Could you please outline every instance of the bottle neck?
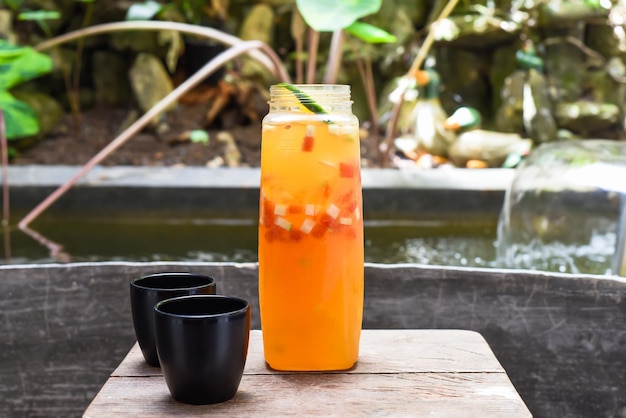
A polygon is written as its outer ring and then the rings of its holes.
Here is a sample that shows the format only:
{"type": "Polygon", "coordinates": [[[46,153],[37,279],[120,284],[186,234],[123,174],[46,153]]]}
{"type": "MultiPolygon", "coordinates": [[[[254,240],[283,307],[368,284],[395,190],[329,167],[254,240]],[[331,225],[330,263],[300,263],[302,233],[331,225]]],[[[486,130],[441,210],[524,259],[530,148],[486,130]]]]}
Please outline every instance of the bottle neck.
{"type": "Polygon", "coordinates": [[[351,113],[352,102],[350,99],[350,85],[301,84],[292,85],[293,89],[289,89],[281,85],[274,85],[270,87],[270,102],[269,100],[270,111],[282,111],[308,113],[351,113]]]}

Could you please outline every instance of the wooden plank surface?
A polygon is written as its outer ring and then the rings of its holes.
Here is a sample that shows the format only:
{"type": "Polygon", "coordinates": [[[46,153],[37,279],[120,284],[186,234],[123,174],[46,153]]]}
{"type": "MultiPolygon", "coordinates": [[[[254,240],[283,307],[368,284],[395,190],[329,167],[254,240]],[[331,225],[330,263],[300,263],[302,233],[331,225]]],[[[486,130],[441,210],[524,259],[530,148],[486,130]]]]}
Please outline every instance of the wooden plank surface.
{"type": "Polygon", "coordinates": [[[178,403],[172,399],[159,369],[146,365],[137,344],[133,347],[84,413],[84,417],[144,416],[159,417],[174,416],[288,416],[385,416],[484,417],[527,417],[531,415],[484,339],[477,332],[457,330],[363,330],[359,361],[353,369],[343,372],[319,373],[274,372],[266,367],[263,358],[261,331],[252,331],[246,367],[238,393],[233,400],[218,405],[194,406],[178,403]]]}

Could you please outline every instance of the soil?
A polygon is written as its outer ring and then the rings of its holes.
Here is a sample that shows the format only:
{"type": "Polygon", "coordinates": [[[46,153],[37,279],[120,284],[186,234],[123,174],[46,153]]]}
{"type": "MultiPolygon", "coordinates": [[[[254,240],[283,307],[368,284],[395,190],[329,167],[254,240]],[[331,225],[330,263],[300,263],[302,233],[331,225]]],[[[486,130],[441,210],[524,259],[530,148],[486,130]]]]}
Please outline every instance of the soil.
{"type": "MultiPolygon", "coordinates": [[[[229,115],[227,110],[223,117],[207,129],[210,138],[208,143],[193,143],[186,138],[189,131],[202,128],[208,108],[206,104],[181,105],[168,112],[158,126],[146,129],[133,137],[98,164],[105,166],[123,165],[142,166],[173,166],[177,165],[194,166],[227,166],[226,158],[227,142],[222,140],[230,134],[234,140],[241,157],[237,166],[258,167],[260,163],[261,122],[248,120],[243,123],[228,123],[229,115]]],[[[22,151],[10,162],[15,165],[37,164],[52,165],[82,165],[87,162],[115,138],[129,123],[129,116],[136,112],[131,109],[99,107],[80,112],[80,124],[76,123],[72,114],[65,114],[57,128],[31,148],[22,151]]],[[[364,166],[377,166],[376,153],[371,140],[362,137],[362,154],[364,166]]],[[[363,130],[363,136],[367,138],[367,132],[363,130]]]]}

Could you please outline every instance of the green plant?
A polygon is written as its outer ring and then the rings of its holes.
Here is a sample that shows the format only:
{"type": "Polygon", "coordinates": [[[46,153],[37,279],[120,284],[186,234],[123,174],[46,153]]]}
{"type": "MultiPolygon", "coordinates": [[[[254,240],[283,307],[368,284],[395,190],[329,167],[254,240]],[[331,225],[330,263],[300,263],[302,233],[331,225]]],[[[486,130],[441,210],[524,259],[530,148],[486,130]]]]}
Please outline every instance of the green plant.
{"type": "MultiPolygon", "coordinates": [[[[52,10],[30,10],[24,7],[24,0],[0,0],[0,6],[4,5],[16,14],[18,20],[35,22],[40,28],[47,39],[52,38],[53,35],[47,22],[50,20],[57,20],[62,16],[58,11],[52,10]]],[[[73,71],[73,78],[70,82],[70,75],[68,70],[64,73],[70,107],[73,115],[76,128],[80,123],[80,104],[78,98],[78,92],[80,81],[80,76],[83,48],[84,50],[84,39],[79,39],[76,51],[76,58],[73,71]]],[[[93,14],[93,4],[96,0],[73,0],[76,2],[85,3],[87,6],[81,24],[83,28],[89,25],[93,14]]]]}
{"type": "MultiPolygon", "coordinates": [[[[364,22],[356,21],[362,17],[372,14],[377,13],[382,5],[382,0],[322,0],[314,2],[307,0],[295,0],[298,10],[305,22],[316,32],[333,32],[333,38],[331,44],[324,82],[329,83],[335,82],[341,59],[341,51],[343,43],[343,31],[368,43],[396,42],[396,38],[384,30],[364,22]]],[[[317,43],[315,42],[309,45],[309,60],[315,60],[317,53],[317,43]]],[[[308,82],[312,82],[310,73],[308,82]]]]}
{"type": "Polygon", "coordinates": [[[0,40],[0,152],[3,174],[3,218],[2,223],[5,229],[8,225],[9,209],[8,176],[8,166],[10,150],[7,144],[7,140],[34,135],[39,132],[39,125],[36,112],[26,103],[15,98],[9,90],[15,86],[51,71],[52,67],[52,60],[48,56],[38,52],[29,47],[22,47],[14,45],[4,40],[0,40]]]}
{"type": "Polygon", "coordinates": [[[15,86],[52,71],[52,60],[46,55],[36,51],[32,48],[14,45],[4,40],[0,40],[0,107],[3,111],[6,125],[6,136],[8,140],[35,135],[39,132],[38,118],[35,111],[26,103],[15,98],[9,90],[15,86]]]}
{"type": "MultiPolygon", "coordinates": [[[[86,37],[110,32],[136,30],[170,30],[197,35],[223,43],[231,47],[221,53],[177,87],[141,117],[128,127],[91,159],[69,180],[58,188],[26,215],[18,224],[19,229],[40,240],[41,236],[28,228],[29,224],[67,191],[81,178],[97,164],[135,135],[157,116],[163,112],[184,94],[197,85],[221,66],[245,53],[259,61],[271,71],[279,82],[290,82],[290,78],[275,51],[261,41],[245,41],[212,28],[174,22],[145,21],[141,22],[117,22],[93,26],[65,34],[56,38],[43,42],[37,46],[38,50],[45,50],[67,42],[86,37]]],[[[208,138],[197,132],[193,134],[196,142],[205,142],[208,138]]]]}
{"type": "MultiPolygon", "coordinates": [[[[382,29],[357,19],[378,12],[382,5],[382,0],[323,0],[314,2],[307,0],[296,0],[298,10],[302,17],[311,28],[317,32],[329,31],[333,33],[324,82],[329,83],[335,83],[341,62],[344,32],[368,44],[387,43],[396,42],[396,37],[382,29]]],[[[374,140],[377,144],[381,140],[378,136],[378,125],[375,83],[370,58],[366,48],[359,53],[355,53],[357,67],[362,80],[366,94],[373,130],[374,140]]],[[[309,51],[309,59],[315,61],[316,51],[309,51]]],[[[312,82],[310,69],[308,83],[312,82]]],[[[313,43],[314,47],[317,48],[317,43],[313,43]]],[[[310,63],[309,68],[314,68],[310,63]]]]}
{"type": "Polygon", "coordinates": [[[4,0],[0,2],[0,7],[5,7],[15,13],[18,20],[35,22],[41,29],[48,38],[52,36],[50,29],[47,23],[48,20],[55,20],[60,18],[60,14],[58,11],[46,10],[31,10],[24,7],[24,0],[4,0]]]}
{"type": "Polygon", "coordinates": [[[183,14],[189,23],[196,24],[200,24],[208,3],[204,0],[175,0],[174,2],[178,8],[183,14]]]}

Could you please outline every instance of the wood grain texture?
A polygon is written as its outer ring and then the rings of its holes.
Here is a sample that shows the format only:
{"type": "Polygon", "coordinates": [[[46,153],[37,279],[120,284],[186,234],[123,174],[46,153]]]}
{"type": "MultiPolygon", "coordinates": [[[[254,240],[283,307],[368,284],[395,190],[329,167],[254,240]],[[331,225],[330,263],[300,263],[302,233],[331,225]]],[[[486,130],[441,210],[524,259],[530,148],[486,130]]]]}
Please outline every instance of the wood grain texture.
{"type": "Polygon", "coordinates": [[[454,330],[363,330],[359,362],[353,369],[343,372],[314,373],[277,372],[268,369],[263,360],[261,331],[252,331],[248,358],[244,375],[237,396],[232,400],[218,405],[192,406],[175,402],[171,397],[159,369],[146,365],[136,344],[121,363],[85,412],[84,417],[145,416],[157,417],[174,416],[234,416],[372,416],[495,417],[527,417],[531,415],[484,339],[477,332],[454,330]]]}

